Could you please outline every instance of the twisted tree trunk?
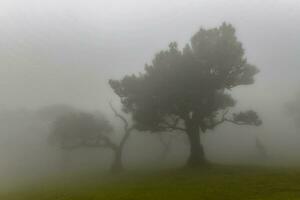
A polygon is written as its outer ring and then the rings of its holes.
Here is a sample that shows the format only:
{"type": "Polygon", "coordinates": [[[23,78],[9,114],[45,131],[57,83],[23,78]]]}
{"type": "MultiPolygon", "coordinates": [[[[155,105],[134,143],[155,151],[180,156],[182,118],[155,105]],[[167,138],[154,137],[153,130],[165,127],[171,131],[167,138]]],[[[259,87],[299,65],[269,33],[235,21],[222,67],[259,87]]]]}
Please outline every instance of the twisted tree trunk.
{"type": "Polygon", "coordinates": [[[119,172],[123,170],[124,168],[123,169],[122,155],[124,147],[128,138],[129,138],[130,134],[133,129],[131,128],[127,129],[126,129],[125,133],[121,140],[120,144],[117,146],[116,147],[114,152],[115,154],[114,160],[111,166],[111,171],[114,172],[119,172]]]}

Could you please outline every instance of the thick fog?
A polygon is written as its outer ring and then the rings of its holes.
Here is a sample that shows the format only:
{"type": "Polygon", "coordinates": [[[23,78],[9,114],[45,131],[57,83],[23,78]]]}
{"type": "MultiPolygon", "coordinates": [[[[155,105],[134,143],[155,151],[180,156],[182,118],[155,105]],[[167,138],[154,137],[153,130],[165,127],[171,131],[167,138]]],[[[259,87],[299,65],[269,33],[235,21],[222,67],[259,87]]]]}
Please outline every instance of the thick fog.
{"type": "MultiPolygon", "coordinates": [[[[119,119],[115,118],[107,103],[111,100],[118,109],[119,100],[108,85],[108,80],[112,78],[120,78],[127,74],[143,72],[144,63],[150,63],[155,53],[167,47],[170,42],[177,41],[182,48],[201,26],[208,28],[218,26],[224,21],[233,24],[237,31],[237,36],[243,44],[248,61],[256,65],[260,71],[254,84],[237,88],[233,92],[238,102],[235,110],[246,109],[255,109],[263,120],[263,125],[259,127],[240,127],[229,125],[224,125],[203,135],[203,142],[208,158],[216,162],[243,163],[255,162],[256,154],[255,141],[257,137],[264,143],[270,155],[271,162],[278,163],[282,162],[293,164],[300,162],[300,136],[293,120],[285,111],[286,104],[294,99],[300,90],[300,67],[300,3],[296,0],[254,0],[250,1],[234,0],[182,0],[178,1],[156,0],[112,0],[108,1],[58,0],[26,0],[1,0],[0,5],[0,95],[0,173],[3,177],[9,175],[17,177],[26,174],[43,174],[60,170],[57,163],[62,153],[47,143],[49,125],[36,113],[45,106],[56,104],[66,104],[81,109],[91,111],[102,110],[116,127],[114,135],[122,132],[122,128],[119,119]]],[[[126,148],[125,164],[132,167],[157,162],[160,145],[156,137],[148,134],[135,132],[130,139],[126,148]]],[[[70,158],[76,167],[106,168],[109,164],[111,151],[89,150],[76,152],[70,158]]],[[[186,144],[176,140],[170,153],[170,162],[174,159],[183,162],[187,155],[186,144]]]]}

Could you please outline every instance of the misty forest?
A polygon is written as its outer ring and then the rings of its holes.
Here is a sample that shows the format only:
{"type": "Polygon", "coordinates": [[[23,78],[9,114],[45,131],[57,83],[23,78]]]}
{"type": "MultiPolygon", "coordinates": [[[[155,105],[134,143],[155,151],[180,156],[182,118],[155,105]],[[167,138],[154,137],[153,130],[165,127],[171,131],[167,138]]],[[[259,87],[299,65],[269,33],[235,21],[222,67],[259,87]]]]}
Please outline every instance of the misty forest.
{"type": "Polygon", "coordinates": [[[300,84],[299,80],[300,50],[300,3],[295,0],[241,1],[212,0],[162,1],[156,0],[68,1],[4,0],[0,2],[1,16],[0,47],[1,51],[0,68],[0,143],[0,200],[10,200],[125,199],[129,200],[148,199],[190,199],[217,200],[254,199],[300,199],[300,84]]]}

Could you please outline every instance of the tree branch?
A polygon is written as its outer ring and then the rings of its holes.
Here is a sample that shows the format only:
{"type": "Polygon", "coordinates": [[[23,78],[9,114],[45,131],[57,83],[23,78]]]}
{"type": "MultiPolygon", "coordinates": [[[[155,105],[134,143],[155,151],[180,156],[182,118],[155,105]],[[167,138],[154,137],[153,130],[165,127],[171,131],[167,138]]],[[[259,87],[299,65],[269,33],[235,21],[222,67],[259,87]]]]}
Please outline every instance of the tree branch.
{"type": "Polygon", "coordinates": [[[116,117],[120,119],[122,122],[123,120],[124,126],[124,133],[123,137],[122,137],[119,145],[115,147],[117,148],[116,149],[122,150],[124,145],[125,145],[125,143],[129,137],[131,133],[135,128],[135,126],[133,125],[129,126],[128,120],[122,115],[114,108],[112,103],[110,101],[109,104],[116,117]]]}
{"type": "Polygon", "coordinates": [[[223,123],[227,120],[226,117],[226,116],[228,112],[228,110],[225,110],[222,115],[221,119],[210,126],[209,128],[212,129],[219,125],[223,123]]]}
{"type": "Polygon", "coordinates": [[[212,128],[216,127],[216,126],[225,122],[229,122],[237,125],[254,125],[248,122],[237,121],[232,119],[226,118],[226,116],[228,112],[228,109],[227,111],[226,109],[222,115],[221,119],[217,122],[215,122],[212,126],[212,128]]]}
{"type": "Polygon", "coordinates": [[[117,112],[117,111],[113,106],[111,102],[109,102],[110,107],[114,113],[116,117],[117,117],[121,120],[123,121],[124,125],[125,132],[126,130],[127,132],[130,128],[129,129],[129,124],[127,120],[124,116],[117,112]]]}
{"type": "Polygon", "coordinates": [[[186,131],[186,129],[178,126],[178,125],[180,118],[173,118],[173,123],[169,123],[166,121],[165,120],[162,124],[165,126],[161,126],[161,128],[175,130],[186,131]]]}

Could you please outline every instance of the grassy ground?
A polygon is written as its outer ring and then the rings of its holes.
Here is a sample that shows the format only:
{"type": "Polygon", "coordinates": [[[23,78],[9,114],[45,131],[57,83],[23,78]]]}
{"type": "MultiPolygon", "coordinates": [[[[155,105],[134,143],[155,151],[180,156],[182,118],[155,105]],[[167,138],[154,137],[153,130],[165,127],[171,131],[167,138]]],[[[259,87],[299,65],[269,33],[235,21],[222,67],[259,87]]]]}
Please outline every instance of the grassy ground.
{"type": "Polygon", "coordinates": [[[229,167],[214,167],[210,169],[196,170],[174,170],[155,172],[144,174],[132,171],[117,175],[112,175],[98,176],[92,175],[76,176],[71,174],[58,178],[33,184],[24,188],[15,189],[9,192],[2,192],[0,195],[0,200],[112,200],[116,199],[129,200],[193,200],[238,200],[242,199],[261,200],[275,200],[279,199],[286,200],[300,200],[300,170],[272,169],[245,168],[229,167]]]}

